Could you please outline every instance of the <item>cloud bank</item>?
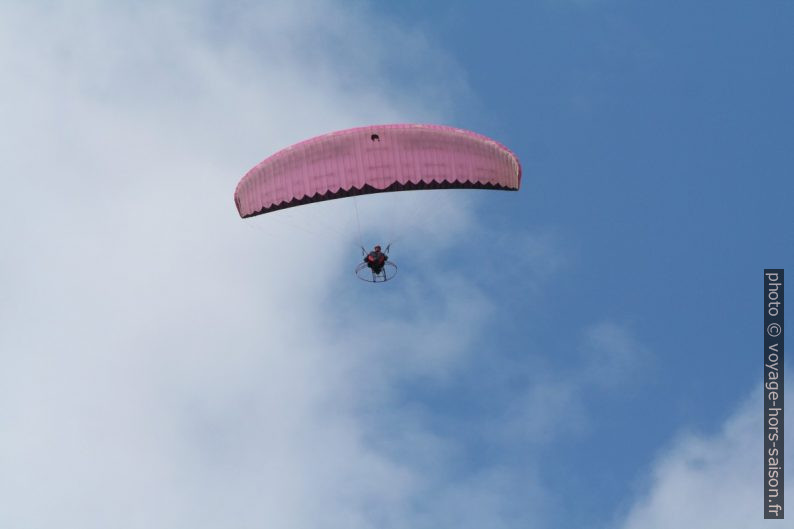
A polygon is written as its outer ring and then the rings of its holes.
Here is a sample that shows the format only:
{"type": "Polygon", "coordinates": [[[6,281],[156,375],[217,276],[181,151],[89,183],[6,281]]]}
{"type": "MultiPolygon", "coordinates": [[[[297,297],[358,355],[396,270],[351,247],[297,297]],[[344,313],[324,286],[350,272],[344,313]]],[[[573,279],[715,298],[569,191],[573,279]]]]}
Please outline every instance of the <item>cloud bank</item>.
{"type": "Polygon", "coordinates": [[[755,391],[749,399],[725,422],[720,431],[710,435],[692,432],[680,435],[659,457],[653,466],[650,482],[642,484],[644,491],[622,517],[619,526],[625,529],[651,529],[673,527],[733,528],[761,528],[773,523],[782,527],[791,527],[791,522],[779,521],[773,522],[763,519],[763,493],[761,455],[763,450],[762,437],[761,391],[755,391]]]}
{"type": "MultiPolygon", "coordinates": [[[[328,288],[350,264],[353,233],[333,229],[349,222],[349,211],[339,204],[324,206],[322,234],[259,224],[245,225],[236,217],[231,196],[238,177],[264,156],[308,135],[369,123],[438,119],[451,89],[439,80],[456,76],[453,68],[423,40],[352,4],[345,9],[332,2],[279,2],[230,6],[217,2],[127,5],[86,2],[48,5],[5,4],[0,12],[3,118],[3,240],[0,344],[4,368],[0,374],[0,525],[7,527],[399,527],[422,476],[371,446],[363,435],[355,404],[366,396],[350,381],[366,375],[369,358],[347,351],[360,344],[329,324],[328,288]]],[[[440,310],[428,322],[428,330],[457,318],[450,300],[438,299],[440,310]]],[[[419,336],[401,341],[403,351],[417,351],[437,338],[419,336]]],[[[459,231],[462,218],[450,218],[434,232],[441,239],[459,231]]],[[[385,334],[406,331],[399,323],[382,325],[385,334]]],[[[404,302],[408,311],[422,301],[417,296],[404,302]]],[[[275,222],[289,225],[289,214],[275,222]]]]}

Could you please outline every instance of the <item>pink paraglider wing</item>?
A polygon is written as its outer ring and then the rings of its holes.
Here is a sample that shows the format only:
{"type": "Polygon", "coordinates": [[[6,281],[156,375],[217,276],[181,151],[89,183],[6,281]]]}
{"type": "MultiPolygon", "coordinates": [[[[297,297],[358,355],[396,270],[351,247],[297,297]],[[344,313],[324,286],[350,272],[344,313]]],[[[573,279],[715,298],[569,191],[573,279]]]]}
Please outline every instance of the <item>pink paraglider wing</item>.
{"type": "Polygon", "coordinates": [[[308,203],[370,193],[425,189],[462,188],[519,190],[521,176],[521,168],[517,157],[505,147],[486,137],[465,130],[436,125],[400,124],[362,127],[331,133],[302,142],[278,152],[257,165],[242,178],[235,192],[235,200],[240,216],[244,218],[308,203]]]}

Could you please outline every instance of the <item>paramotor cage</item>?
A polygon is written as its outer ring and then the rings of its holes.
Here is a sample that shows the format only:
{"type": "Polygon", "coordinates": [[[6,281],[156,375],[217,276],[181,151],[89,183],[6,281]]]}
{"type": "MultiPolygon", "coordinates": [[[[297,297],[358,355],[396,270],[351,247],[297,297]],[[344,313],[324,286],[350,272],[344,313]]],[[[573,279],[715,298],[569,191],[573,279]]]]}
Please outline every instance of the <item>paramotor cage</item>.
{"type": "Polygon", "coordinates": [[[397,266],[392,262],[386,261],[377,273],[364,262],[360,263],[355,270],[355,274],[360,280],[372,283],[380,283],[388,281],[395,277],[397,273],[397,266]]]}

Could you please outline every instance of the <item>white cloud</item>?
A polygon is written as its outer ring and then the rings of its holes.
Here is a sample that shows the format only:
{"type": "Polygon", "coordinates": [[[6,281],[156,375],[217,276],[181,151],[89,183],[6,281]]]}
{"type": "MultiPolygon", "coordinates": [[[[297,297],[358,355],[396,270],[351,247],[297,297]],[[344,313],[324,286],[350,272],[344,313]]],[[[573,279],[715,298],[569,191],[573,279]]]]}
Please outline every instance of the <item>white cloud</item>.
{"type": "Polygon", "coordinates": [[[731,529],[761,528],[771,524],[782,527],[793,527],[790,521],[768,521],[763,519],[762,448],[762,407],[760,391],[756,391],[725,423],[719,432],[713,434],[689,433],[682,435],[654,463],[648,488],[622,516],[618,527],[625,529],[650,529],[676,527],[687,527],[731,529]]]}
{"type": "MultiPolygon", "coordinates": [[[[129,5],[81,2],[65,4],[4,4],[0,10],[0,50],[3,154],[0,169],[4,177],[0,316],[0,526],[7,527],[362,527],[398,526],[415,515],[412,503],[433,481],[412,461],[401,461],[378,449],[358,412],[375,378],[386,383],[409,372],[441,378],[488,315],[488,303],[478,289],[457,279],[424,287],[405,277],[406,297],[388,308],[390,319],[360,326],[380,341],[374,351],[361,346],[353,321],[340,330],[329,323],[337,306],[326,302],[341,276],[355,285],[350,273],[354,231],[334,232],[334,226],[349,226],[349,203],[323,206],[331,226],[322,235],[273,226],[285,220],[241,222],[233,208],[232,191],[240,175],[264,156],[305,136],[369,122],[436,121],[451,89],[440,81],[458,75],[420,36],[407,33],[353,4],[281,2],[230,7],[221,2],[129,5]],[[396,65],[403,74],[398,85],[390,72],[396,65]]],[[[404,210],[382,201],[384,215],[394,210],[394,228],[409,232],[414,245],[434,248],[461,234],[467,215],[448,216],[433,226],[400,217],[404,210]]],[[[424,437],[416,450],[444,450],[445,441],[424,437]]],[[[407,193],[403,206],[418,200],[407,193]]]]}

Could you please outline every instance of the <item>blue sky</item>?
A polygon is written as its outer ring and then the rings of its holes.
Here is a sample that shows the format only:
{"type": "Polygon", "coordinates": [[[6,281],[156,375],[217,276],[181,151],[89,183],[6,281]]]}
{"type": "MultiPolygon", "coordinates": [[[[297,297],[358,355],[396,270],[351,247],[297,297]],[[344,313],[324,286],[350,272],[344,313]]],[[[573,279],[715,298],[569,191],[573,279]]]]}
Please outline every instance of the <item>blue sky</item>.
{"type": "MultiPolygon", "coordinates": [[[[525,177],[522,195],[482,202],[483,221],[501,225],[519,241],[523,231],[549,233],[563,264],[535,291],[514,292],[515,281],[488,283],[506,320],[489,330],[488,371],[511,373],[535,351],[544,351],[558,370],[574,369],[582,358],[574,351],[589,325],[615,325],[650,353],[637,362],[631,388],[614,392],[586,391],[588,432],[558,440],[544,453],[558,498],[574,489],[583,500],[572,528],[601,518],[645,478],[651,460],[681,429],[715,433],[758,383],[759,278],[763,267],[784,267],[793,260],[786,226],[792,226],[791,129],[794,108],[786,101],[794,86],[794,41],[789,30],[794,12],[786,3],[668,4],[670,3],[574,2],[416,3],[378,4],[378,8],[410,26],[421,28],[462,67],[475,103],[454,112],[454,123],[474,127],[509,144],[523,160],[525,177]],[[554,476],[557,471],[577,478],[554,476]]],[[[489,387],[478,364],[461,385],[489,387]]],[[[516,452],[493,450],[490,458],[504,462],[516,452]]],[[[515,395],[507,394],[498,404],[505,405],[515,395]]]]}
{"type": "Polygon", "coordinates": [[[4,183],[0,284],[0,527],[66,527],[505,528],[761,527],[761,270],[791,264],[794,59],[794,6],[787,2],[651,3],[588,0],[521,2],[244,2],[205,2],[4,4],[0,9],[0,52],[4,183]],[[243,220],[236,217],[231,195],[242,173],[274,151],[317,134],[361,124],[430,121],[475,130],[508,145],[523,162],[521,192],[413,192],[357,198],[366,244],[393,239],[400,276],[374,288],[352,278],[359,238],[350,199],[243,220]]]}

